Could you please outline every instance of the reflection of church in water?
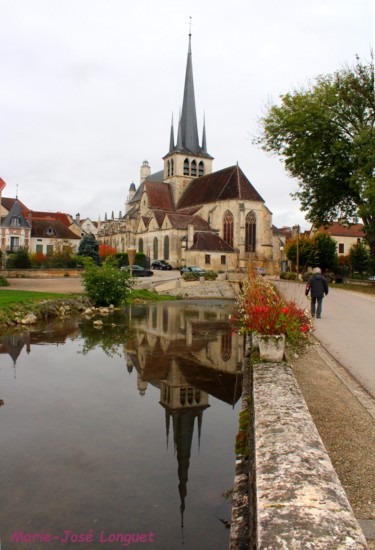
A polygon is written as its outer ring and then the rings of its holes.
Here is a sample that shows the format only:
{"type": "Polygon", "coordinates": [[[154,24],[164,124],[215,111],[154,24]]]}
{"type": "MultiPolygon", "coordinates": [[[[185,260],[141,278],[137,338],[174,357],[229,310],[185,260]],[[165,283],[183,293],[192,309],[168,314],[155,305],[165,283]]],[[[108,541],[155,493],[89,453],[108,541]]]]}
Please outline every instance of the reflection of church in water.
{"type": "Polygon", "coordinates": [[[160,388],[160,404],[165,408],[166,430],[167,441],[172,426],[174,447],[177,455],[182,524],[187,492],[188,472],[195,424],[197,424],[199,444],[204,410],[209,407],[209,395],[234,406],[240,397],[242,389],[243,339],[239,334],[232,334],[232,328],[228,320],[228,311],[219,304],[215,307],[185,303],[171,307],[165,303],[147,307],[147,316],[133,340],[127,342],[126,349],[128,371],[137,370],[137,381],[140,394],[144,396],[149,383],[160,388]]]}

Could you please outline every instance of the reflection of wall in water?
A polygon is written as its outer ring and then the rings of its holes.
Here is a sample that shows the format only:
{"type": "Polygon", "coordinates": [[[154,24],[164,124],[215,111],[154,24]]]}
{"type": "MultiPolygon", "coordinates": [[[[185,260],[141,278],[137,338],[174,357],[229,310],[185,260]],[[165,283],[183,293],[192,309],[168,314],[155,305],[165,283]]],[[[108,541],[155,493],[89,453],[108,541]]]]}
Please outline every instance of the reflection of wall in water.
{"type": "Polygon", "coordinates": [[[188,355],[209,368],[213,368],[227,372],[235,372],[241,369],[243,358],[243,336],[236,333],[232,334],[232,328],[228,320],[228,308],[200,306],[195,303],[191,305],[186,304],[180,306],[164,304],[157,304],[149,307],[147,316],[141,322],[138,333],[132,343],[128,342],[126,347],[130,347],[137,353],[140,365],[145,366],[150,354],[155,359],[159,360],[161,355],[180,356],[188,355]]]}

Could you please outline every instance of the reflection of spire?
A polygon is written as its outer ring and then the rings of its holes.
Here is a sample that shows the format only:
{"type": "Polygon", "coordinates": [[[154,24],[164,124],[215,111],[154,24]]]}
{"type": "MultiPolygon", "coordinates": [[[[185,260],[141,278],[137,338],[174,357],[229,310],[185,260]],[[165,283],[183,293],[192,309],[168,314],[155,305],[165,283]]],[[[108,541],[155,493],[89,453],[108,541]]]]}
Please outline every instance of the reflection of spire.
{"type": "Polygon", "coordinates": [[[170,423],[170,419],[171,415],[169,409],[165,409],[166,428],[166,447],[168,450],[169,443],[169,439],[170,423]]]}
{"type": "Polygon", "coordinates": [[[200,437],[202,423],[203,411],[207,406],[197,407],[188,409],[178,410],[172,410],[168,413],[172,416],[173,422],[174,447],[177,455],[179,484],[178,487],[180,498],[181,527],[183,527],[183,517],[185,509],[185,501],[187,493],[188,472],[189,468],[195,418],[198,418],[198,429],[200,437]]]}

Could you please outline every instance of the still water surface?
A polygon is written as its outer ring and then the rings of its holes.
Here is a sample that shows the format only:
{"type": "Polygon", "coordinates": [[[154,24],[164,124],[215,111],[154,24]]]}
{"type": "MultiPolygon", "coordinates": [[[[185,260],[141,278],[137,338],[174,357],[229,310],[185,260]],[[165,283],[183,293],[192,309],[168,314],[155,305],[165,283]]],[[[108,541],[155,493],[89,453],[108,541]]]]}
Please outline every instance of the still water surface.
{"type": "Polygon", "coordinates": [[[229,532],[221,520],[230,520],[230,501],[222,497],[233,485],[234,469],[234,447],[241,387],[242,343],[239,336],[232,334],[227,319],[233,305],[217,302],[173,302],[147,306],[135,306],[105,318],[103,329],[93,329],[93,320],[74,320],[59,321],[23,334],[0,338],[0,397],[5,403],[0,409],[0,535],[3,549],[111,548],[192,549],[228,549],[229,532]],[[30,534],[41,534],[31,543],[30,534]],[[136,537],[129,543],[130,533],[136,537]]]}

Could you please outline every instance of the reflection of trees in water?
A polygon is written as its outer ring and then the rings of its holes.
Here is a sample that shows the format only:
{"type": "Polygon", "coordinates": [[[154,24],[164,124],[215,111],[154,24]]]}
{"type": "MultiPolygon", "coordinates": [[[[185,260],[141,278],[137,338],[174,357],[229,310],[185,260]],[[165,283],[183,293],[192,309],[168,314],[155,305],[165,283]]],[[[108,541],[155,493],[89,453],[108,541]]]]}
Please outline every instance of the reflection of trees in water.
{"type": "Polygon", "coordinates": [[[83,343],[81,352],[84,356],[96,348],[102,349],[108,357],[118,356],[122,356],[122,349],[128,340],[134,337],[135,331],[128,323],[126,317],[123,317],[118,325],[113,318],[110,316],[100,320],[104,321],[102,327],[96,328],[93,324],[93,320],[83,320],[81,327],[81,336],[83,343]]]}

